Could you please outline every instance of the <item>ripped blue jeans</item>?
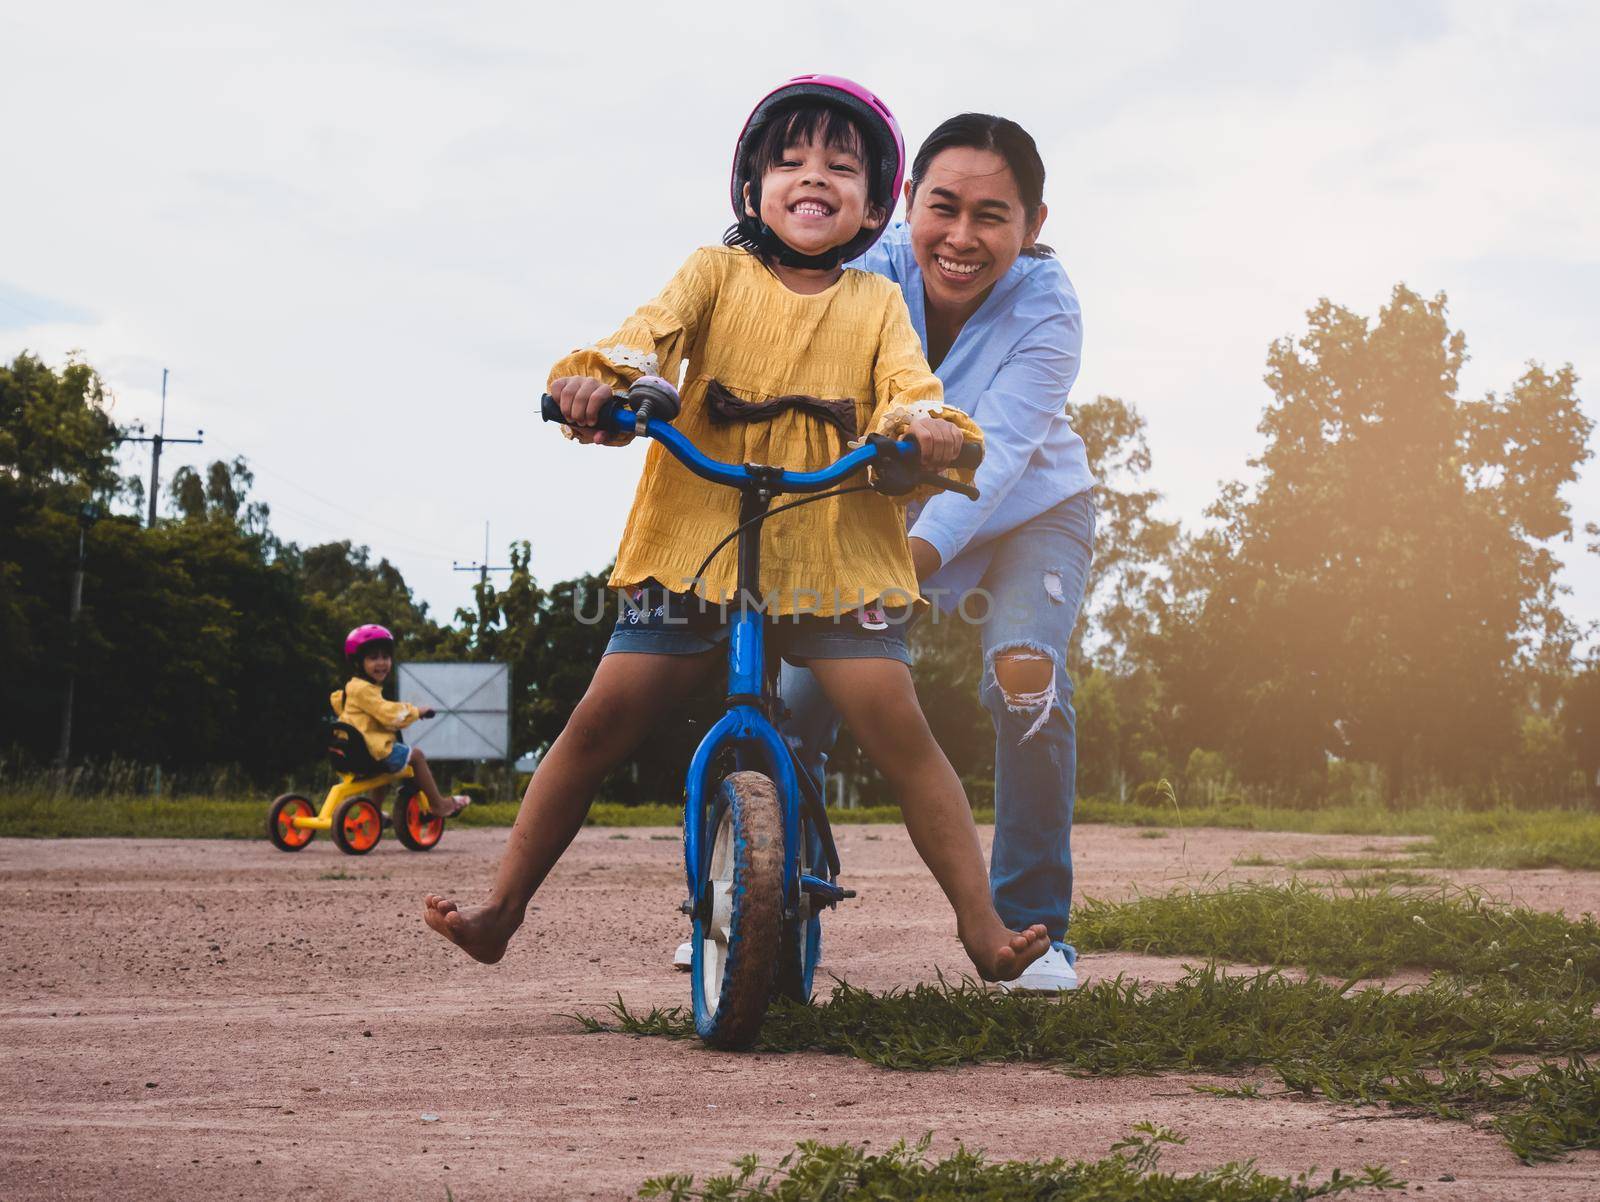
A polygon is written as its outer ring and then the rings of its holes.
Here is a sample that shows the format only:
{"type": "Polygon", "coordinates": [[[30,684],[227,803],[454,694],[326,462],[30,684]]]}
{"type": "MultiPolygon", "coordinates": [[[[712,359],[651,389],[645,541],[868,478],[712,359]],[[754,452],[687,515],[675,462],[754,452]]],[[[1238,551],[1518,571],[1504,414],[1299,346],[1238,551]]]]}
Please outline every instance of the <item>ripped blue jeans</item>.
{"type": "MultiPolygon", "coordinates": [[[[1042,922],[1055,942],[1065,947],[1073,883],[1070,837],[1075,799],[1076,735],[1071,682],[1066,671],[1066,651],[1082,605],[1091,562],[1096,520],[1093,493],[1085,490],[980,549],[991,556],[980,580],[978,599],[969,599],[962,611],[980,626],[984,669],[981,697],[996,729],[996,828],[990,868],[992,896],[1001,920],[1014,930],[1042,922]],[[997,658],[1050,662],[1054,672],[1043,690],[1007,694],[999,685],[994,666],[997,658]]],[[[820,785],[840,721],[808,670],[784,664],[780,691],[791,714],[783,729],[802,766],[820,785]]]]}

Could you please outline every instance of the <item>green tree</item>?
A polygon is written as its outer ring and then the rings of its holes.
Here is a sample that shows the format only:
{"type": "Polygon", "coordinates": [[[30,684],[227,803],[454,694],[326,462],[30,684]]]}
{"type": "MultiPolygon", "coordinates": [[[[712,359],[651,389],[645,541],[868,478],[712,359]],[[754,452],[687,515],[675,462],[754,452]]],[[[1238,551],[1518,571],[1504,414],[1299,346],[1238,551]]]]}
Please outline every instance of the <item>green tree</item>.
{"type": "Polygon", "coordinates": [[[1178,523],[1161,520],[1155,512],[1162,495],[1145,484],[1152,465],[1145,420],[1134,405],[1103,394],[1088,403],[1069,407],[1073,429],[1084,439],[1089,467],[1096,479],[1097,529],[1083,613],[1074,635],[1069,659],[1075,676],[1082,675],[1092,662],[1123,672],[1130,670],[1139,644],[1147,639],[1158,611],[1151,605],[1166,575],[1179,532],[1178,523]]]}
{"type": "Polygon", "coordinates": [[[266,503],[247,499],[255,478],[242,455],[231,462],[213,461],[204,477],[190,466],[180,467],[174,474],[169,492],[169,506],[185,521],[220,520],[232,523],[248,533],[263,533],[268,529],[270,510],[266,503]]]}
{"type": "Polygon", "coordinates": [[[343,677],[342,637],[353,621],[387,620],[423,654],[443,637],[386,560],[372,566],[367,550],[342,543],[303,552],[270,534],[267,507],[248,496],[252,478],[247,462],[215,463],[203,474],[180,469],[171,494],[176,519],[146,530],[135,517],[110,513],[114,501],[132,491],[117,477],[115,455],[121,432],[107,415],[106,392],[91,368],[74,362],[57,372],[27,355],[0,370],[0,670],[0,716],[9,742],[40,762],[55,752],[66,680],[75,677],[73,754],[82,760],[118,757],[175,768],[232,764],[265,781],[308,767],[317,760],[328,694],[343,677]],[[67,605],[82,533],[84,548],[83,607],[76,626],[69,629],[67,605]]]}
{"type": "Polygon", "coordinates": [[[0,476],[50,501],[74,506],[93,498],[108,503],[120,492],[123,483],[116,474],[116,450],[121,434],[108,414],[108,394],[98,374],[87,365],[72,359],[59,373],[25,352],[0,370],[0,476]]]}
{"type": "Polygon", "coordinates": [[[1187,547],[1175,577],[1161,653],[1182,739],[1189,746],[1223,747],[1248,779],[1319,788],[1330,754],[1381,764],[1392,795],[1415,773],[1452,780],[1485,775],[1518,741],[1517,688],[1541,631],[1560,627],[1550,540],[1571,537],[1571,518],[1560,491],[1589,455],[1574,373],[1531,367],[1506,396],[1464,401],[1457,392],[1466,339],[1449,327],[1444,296],[1428,300],[1400,285],[1374,322],[1325,300],[1309,313],[1307,333],[1272,345],[1266,379],[1273,396],[1259,427],[1266,440],[1254,485],[1230,484],[1208,513],[1217,524],[1187,547]]]}
{"type": "Polygon", "coordinates": [[[1582,771],[1588,790],[1600,790],[1600,652],[1596,652],[1570,680],[1562,711],[1562,726],[1567,745],[1582,771]]]}

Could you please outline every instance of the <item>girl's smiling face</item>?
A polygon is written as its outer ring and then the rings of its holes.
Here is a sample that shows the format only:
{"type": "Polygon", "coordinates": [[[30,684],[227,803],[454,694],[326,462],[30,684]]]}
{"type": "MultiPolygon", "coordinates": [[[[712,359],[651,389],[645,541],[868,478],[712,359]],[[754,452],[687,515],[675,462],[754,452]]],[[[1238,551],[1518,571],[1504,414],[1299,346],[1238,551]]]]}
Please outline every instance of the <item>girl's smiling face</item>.
{"type": "Polygon", "coordinates": [[[960,311],[975,309],[998,279],[1008,271],[1024,249],[1036,241],[1046,215],[1046,206],[1040,204],[1036,213],[1029,213],[1019,192],[1016,178],[1004,158],[995,151],[955,146],[938,153],[922,178],[907,189],[912,250],[923,275],[926,297],[931,309],[960,311]]]}
{"type": "Polygon", "coordinates": [[[375,683],[382,685],[392,670],[392,653],[386,650],[373,650],[364,654],[362,658],[363,671],[375,683]]]}
{"type": "MultiPolygon", "coordinates": [[[[761,178],[759,217],[785,244],[803,255],[819,255],[850,242],[864,228],[877,228],[885,217],[879,208],[869,204],[866,166],[857,151],[827,144],[817,138],[807,138],[785,147],[761,178]]],[[[746,211],[756,215],[746,186],[746,211]]]]}

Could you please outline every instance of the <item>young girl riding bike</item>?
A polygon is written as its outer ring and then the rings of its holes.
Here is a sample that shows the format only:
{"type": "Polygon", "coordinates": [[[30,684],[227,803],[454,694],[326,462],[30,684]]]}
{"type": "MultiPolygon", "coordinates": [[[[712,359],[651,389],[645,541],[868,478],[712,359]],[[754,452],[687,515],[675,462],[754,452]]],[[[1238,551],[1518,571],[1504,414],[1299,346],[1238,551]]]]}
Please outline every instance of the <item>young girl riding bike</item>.
{"type": "MultiPolygon", "coordinates": [[[[678,430],[715,459],[805,471],[823,468],[869,432],[914,439],[928,470],[950,465],[975,427],[963,413],[943,407],[940,383],[928,368],[897,287],[883,278],[840,267],[875,242],[893,210],[903,176],[903,142],[893,116],[871,92],[838,77],[802,75],[758,103],[736,145],[731,194],[736,221],[720,246],[697,251],[658,296],[609,337],[552,368],[549,391],[581,442],[626,442],[594,429],[612,392],[647,374],[685,380],[678,430]]],[[[1009,980],[1050,947],[1044,927],[1008,931],[993,908],[977,835],[960,782],[932,737],[913,690],[902,627],[875,620],[877,606],[902,607],[918,596],[901,510],[892,498],[863,490],[792,510],[771,521],[763,545],[763,604],[778,617],[771,632],[785,660],[808,665],[900,802],[911,839],[955,909],[958,936],[981,977],[1009,980]]],[[[653,443],[649,450],[610,584],[634,591],[582,701],[531,781],[487,902],[470,908],[434,894],[425,898],[425,922],[482,962],[498,962],[540,884],[579,830],[600,782],[715,665],[726,632],[716,608],[730,600],[735,566],[723,555],[698,577],[697,564],[738,519],[735,494],[697,478],[653,443]]]]}
{"type": "Polygon", "coordinates": [[[345,658],[353,674],[342,688],[329,695],[337,720],[355,727],[362,735],[369,753],[383,774],[399,773],[410,763],[413,774],[427,801],[432,815],[444,818],[453,817],[469,804],[467,796],[442,796],[422,751],[405,744],[396,733],[419,719],[433,717],[434,710],[383,698],[382,688],[393,669],[394,637],[386,627],[370,623],[353,629],[345,640],[345,658]]]}

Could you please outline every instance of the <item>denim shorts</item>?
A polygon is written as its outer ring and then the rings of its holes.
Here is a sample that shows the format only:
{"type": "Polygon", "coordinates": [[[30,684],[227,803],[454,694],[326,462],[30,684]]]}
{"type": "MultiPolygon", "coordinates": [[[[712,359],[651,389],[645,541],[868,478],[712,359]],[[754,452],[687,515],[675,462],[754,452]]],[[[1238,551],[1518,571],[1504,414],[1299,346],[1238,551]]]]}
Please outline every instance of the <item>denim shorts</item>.
{"type": "Polygon", "coordinates": [[[411,748],[403,742],[397,739],[388,755],[378,763],[380,768],[386,774],[398,773],[408,764],[411,748]]]}
{"type": "MultiPolygon", "coordinates": [[[[623,606],[603,654],[632,653],[667,655],[695,655],[724,648],[728,638],[728,618],[738,612],[732,605],[725,610],[690,593],[672,593],[653,581],[627,591],[633,602],[623,606]]],[[[865,620],[855,611],[832,617],[812,616],[769,616],[766,620],[767,637],[785,661],[798,664],[813,659],[887,659],[909,665],[911,661],[906,639],[910,610],[890,610],[881,621],[865,620]]]]}

